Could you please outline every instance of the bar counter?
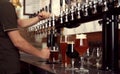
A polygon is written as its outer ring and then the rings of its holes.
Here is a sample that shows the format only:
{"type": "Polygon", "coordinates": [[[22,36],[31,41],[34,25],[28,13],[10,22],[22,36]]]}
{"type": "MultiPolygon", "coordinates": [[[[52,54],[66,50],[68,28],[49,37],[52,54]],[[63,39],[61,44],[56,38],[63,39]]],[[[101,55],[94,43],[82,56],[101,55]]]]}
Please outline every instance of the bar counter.
{"type": "Polygon", "coordinates": [[[20,57],[21,62],[23,62],[30,65],[28,66],[32,68],[30,69],[33,70],[32,74],[120,74],[120,71],[116,73],[115,73],[111,71],[104,71],[93,68],[90,68],[88,73],[82,73],[70,70],[65,70],[65,68],[60,65],[62,64],[46,64],[46,62],[40,58],[33,56],[22,52],[20,53],[21,59],[20,57]]]}

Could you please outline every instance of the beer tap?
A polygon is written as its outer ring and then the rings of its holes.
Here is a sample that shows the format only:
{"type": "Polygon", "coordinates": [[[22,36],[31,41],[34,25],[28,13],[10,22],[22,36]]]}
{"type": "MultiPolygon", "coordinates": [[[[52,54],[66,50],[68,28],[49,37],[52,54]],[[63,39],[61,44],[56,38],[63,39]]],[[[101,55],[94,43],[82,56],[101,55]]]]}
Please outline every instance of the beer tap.
{"type": "Polygon", "coordinates": [[[52,21],[51,19],[52,23],[52,29],[55,30],[55,17],[56,16],[52,15],[52,21]]]}
{"type": "Polygon", "coordinates": [[[67,4],[65,7],[65,22],[68,22],[68,18],[69,10],[67,4]]]}
{"type": "Polygon", "coordinates": [[[50,0],[49,7],[49,11],[51,14],[52,10],[52,0],[50,0]]]}
{"type": "Polygon", "coordinates": [[[103,3],[102,5],[102,0],[97,0],[97,13],[101,13],[102,11],[102,7],[103,3]]]}
{"type": "Polygon", "coordinates": [[[47,45],[50,49],[51,45],[50,37],[51,25],[51,18],[49,18],[48,20],[48,24],[47,37],[47,45]]]}
{"type": "MultiPolygon", "coordinates": [[[[51,22],[52,21],[50,16],[48,19],[48,25],[47,38],[47,45],[50,49],[51,50],[52,50],[51,37],[51,25],[52,27],[51,22]]],[[[52,0],[50,0],[49,9],[50,14],[52,12],[51,8],[52,10],[52,0]]]]}
{"type": "Polygon", "coordinates": [[[76,19],[76,9],[77,3],[76,5],[77,1],[76,0],[72,0],[70,6],[71,7],[70,10],[70,21],[72,21],[76,19]]]}
{"type": "Polygon", "coordinates": [[[74,6],[71,5],[70,16],[70,21],[73,21],[74,19],[74,15],[75,17],[74,12],[74,6]]]}
{"type": "Polygon", "coordinates": [[[116,8],[120,7],[120,4],[118,0],[115,0],[114,3],[114,7],[116,8]]]}
{"type": "Polygon", "coordinates": [[[63,4],[63,0],[60,0],[60,24],[63,24],[63,6],[62,8],[63,4]]]}
{"type": "Polygon", "coordinates": [[[41,21],[40,23],[38,32],[40,37],[42,38],[42,32],[41,25],[41,21]]]}
{"type": "MultiPolygon", "coordinates": [[[[50,19],[45,19],[45,25],[44,23],[45,29],[45,37],[47,37],[48,32],[48,28],[49,22],[48,24],[49,20],[50,19]]],[[[48,8],[50,7],[46,6],[45,5],[45,10],[47,13],[49,9],[48,8]]]]}
{"type": "Polygon", "coordinates": [[[48,20],[46,18],[44,26],[45,28],[44,32],[45,30],[45,37],[47,37],[47,33],[48,27],[48,20]]]}
{"type": "MultiPolygon", "coordinates": [[[[50,35],[51,25],[51,18],[50,16],[47,20],[47,35],[50,35]]],[[[51,13],[52,11],[51,9],[52,5],[51,7],[52,3],[52,0],[50,0],[50,2],[48,8],[48,12],[51,13]]]]}
{"type": "Polygon", "coordinates": [[[77,18],[76,16],[76,18],[79,19],[81,18],[80,12],[81,8],[80,5],[81,5],[79,1],[77,1],[76,13],[77,18]]]}
{"type": "Polygon", "coordinates": [[[84,6],[84,16],[88,16],[88,3],[85,3],[84,6]]]}
{"type": "Polygon", "coordinates": [[[70,4],[71,4],[70,0],[65,0],[65,22],[70,22],[68,20],[69,8],[70,4]]]}
{"type": "Polygon", "coordinates": [[[60,15],[60,24],[63,24],[63,12],[61,10],[60,15]]]}
{"type": "MultiPolygon", "coordinates": [[[[55,15],[52,15],[52,30],[51,30],[53,34],[53,38],[55,39],[56,35],[55,22],[55,15]]],[[[55,47],[55,40],[53,44],[55,47]]]]}
{"type": "MultiPolygon", "coordinates": [[[[51,48],[49,47],[51,47],[50,40],[50,27],[48,24],[47,33],[47,47],[51,48]]],[[[49,24],[49,20],[48,23],[49,24]]]]}
{"type": "Polygon", "coordinates": [[[92,15],[92,10],[93,8],[92,1],[89,1],[88,4],[88,15],[92,15]]]}
{"type": "Polygon", "coordinates": [[[44,37],[44,29],[43,20],[41,23],[41,36],[44,37]]]}
{"type": "Polygon", "coordinates": [[[51,18],[49,18],[48,21],[48,34],[50,34],[51,28],[51,18]]]}
{"type": "Polygon", "coordinates": [[[118,0],[118,5],[120,8],[120,0],[118,0]]]}
{"type": "Polygon", "coordinates": [[[96,14],[97,12],[97,8],[96,3],[98,2],[94,1],[93,0],[93,5],[92,14],[96,14]]]}
{"type": "Polygon", "coordinates": [[[102,12],[106,12],[108,9],[107,5],[107,1],[105,0],[103,0],[103,3],[102,12]]]}
{"type": "Polygon", "coordinates": [[[44,20],[43,25],[43,36],[46,37],[46,20],[44,20]]]}

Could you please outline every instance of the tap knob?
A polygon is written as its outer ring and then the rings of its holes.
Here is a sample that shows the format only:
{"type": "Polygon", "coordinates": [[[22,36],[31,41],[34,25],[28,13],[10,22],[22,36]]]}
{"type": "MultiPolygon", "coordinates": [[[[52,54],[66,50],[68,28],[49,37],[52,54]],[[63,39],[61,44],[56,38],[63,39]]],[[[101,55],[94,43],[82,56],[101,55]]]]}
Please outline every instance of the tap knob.
{"type": "Polygon", "coordinates": [[[71,14],[70,15],[71,19],[69,20],[74,20],[74,6],[71,6],[71,12],[70,10],[71,14]]]}
{"type": "Polygon", "coordinates": [[[49,18],[48,21],[48,27],[51,27],[51,18],[49,18]]]}
{"type": "Polygon", "coordinates": [[[55,24],[55,17],[56,16],[52,15],[52,25],[54,28],[55,24]]]}
{"type": "Polygon", "coordinates": [[[102,11],[104,12],[108,10],[107,3],[107,1],[103,1],[103,7],[102,11]]]}
{"type": "Polygon", "coordinates": [[[68,13],[68,8],[66,8],[65,11],[65,22],[68,22],[68,17],[69,11],[68,13]]]}
{"type": "Polygon", "coordinates": [[[114,2],[114,7],[116,8],[120,7],[120,1],[116,0],[114,2]]]}
{"type": "Polygon", "coordinates": [[[48,21],[48,35],[50,33],[51,27],[52,26],[51,23],[51,18],[49,18],[48,21]]]}
{"type": "Polygon", "coordinates": [[[45,35],[47,35],[48,25],[48,20],[46,18],[44,26],[45,28],[45,35]]]}
{"type": "Polygon", "coordinates": [[[93,14],[97,13],[97,6],[96,1],[93,1],[93,8],[92,12],[93,14]]]}
{"type": "Polygon", "coordinates": [[[103,6],[102,1],[98,0],[96,4],[98,4],[95,6],[97,6],[96,10],[97,8],[97,13],[101,13],[102,11],[102,4],[103,6]]]}
{"type": "Polygon", "coordinates": [[[89,13],[91,16],[92,12],[92,7],[93,9],[92,1],[89,1],[88,4],[89,13]]]}
{"type": "Polygon", "coordinates": [[[88,16],[88,5],[89,4],[85,3],[84,8],[84,16],[88,16]]]}
{"type": "Polygon", "coordinates": [[[60,11],[60,22],[62,25],[63,21],[63,11],[60,11]]]}
{"type": "Polygon", "coordinates": [[[77,14],[77,19],[80,19],[81,17],[80,12],[81,8],[80,7],[80,3],[77,3],[77,10],[76,8],[77,14]]]}

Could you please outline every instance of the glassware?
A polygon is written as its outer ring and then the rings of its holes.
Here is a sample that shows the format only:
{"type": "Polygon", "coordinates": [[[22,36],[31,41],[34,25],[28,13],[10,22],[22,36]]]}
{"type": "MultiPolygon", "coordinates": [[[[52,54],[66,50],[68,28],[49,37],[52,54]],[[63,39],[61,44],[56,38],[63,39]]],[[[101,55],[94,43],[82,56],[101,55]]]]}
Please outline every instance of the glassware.
{"type": "Polygon", "coordinates": [[[67,45],[67,36],[65,36],[65,37],[61,35],[60,38],[60,50],[62,58],[62,67],[68,67],[68,66],[70,63],[70,59],[71,58],[67,57],[66,53],[67,45]]]}
{"type": "Polygon", "coordinates": [[[88,45],[89,43],[89,48],[87,49],[87,53],[86,57],[87,55],[86,60],[86,62],[88,69],[91,65],[92,67],[92,63],[91,59],[92,59],[94,55],[93,56],[93,51],[94,47],[93,42],[89,42],[88,45]]]}
{"type": "Polygon", "coordinates": [[[100,43],[98,41],[97,45],[96,54],[96,67],[99,69],[101,67],[101,63],[100,62],[102,58],[102,48],[100,43]]]}
{"type": "Polygon", "coordinates": [[[66,53],[67,55],[71,60],[71,67],[70,67],[65,70],[76,70],[75,66],[74,68],[75,57],[76,59],[79,55],[79,54],[74,48],[74,42],[72,41],[70,42],[68,42],[66,53]]]}
{"type": "Polygon", "coordinates": [[[75,50],[79,53],[81,62],[81,65],[79,69],[77,70],[76,71],[76,72],[80,72],[85,73],[89,71],[88,69],[84,68],[84,56],[87,51],[88,47],[88,45],[87,38],[85,34],[81,34],[76,36],[75,45],[75,50]]]}
{"type": "Polygon", "coordinates": [[[50,63],[56,64],[54,63],[59,63],[59,50],[54,48],[56,50],[50,50],[50,54],[51,52],[50,57],[50,63]]]}

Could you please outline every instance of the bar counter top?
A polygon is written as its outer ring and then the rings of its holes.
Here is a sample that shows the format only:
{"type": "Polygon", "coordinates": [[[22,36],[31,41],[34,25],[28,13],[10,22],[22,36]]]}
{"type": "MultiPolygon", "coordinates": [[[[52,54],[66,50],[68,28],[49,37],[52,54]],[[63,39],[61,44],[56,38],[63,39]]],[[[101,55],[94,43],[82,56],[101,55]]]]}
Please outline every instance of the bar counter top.
{"type": "MultiPolygon", "coordinates": [[[[46,71],[45,74],[114,74],[120,74],[120,71],[116,73],[109,71],[101,71],[103,70],[94,69],[90,68],[88,73],[82,73],[70,70],[66,70],[65,68],[60,65],[62,64],[46,64],[46,62],[40,58],[34,56],[21,52],[20,51],[20,56],[21,56],[20,60],[23,62],[27,63],[37,68],[37,70],[41,69],[45,71],[46,71]]],[[[41,73],[35,73],[37,74],[41,74],[41,73]]],[[[43,74],[44,74],[43,72],[42,74],[43,74]]]]}

